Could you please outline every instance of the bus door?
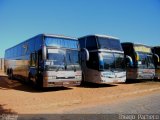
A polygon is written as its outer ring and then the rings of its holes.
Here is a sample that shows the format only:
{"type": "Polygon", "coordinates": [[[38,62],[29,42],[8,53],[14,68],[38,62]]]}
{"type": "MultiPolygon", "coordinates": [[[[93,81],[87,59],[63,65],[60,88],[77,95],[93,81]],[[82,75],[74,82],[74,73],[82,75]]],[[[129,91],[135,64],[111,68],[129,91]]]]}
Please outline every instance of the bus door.
{"type": "Polygon", "coordinates": [[[41,82],[41,78],[43,69],[42,54],[42,50],[38,50],[40,51],[35,52],[30,55],[30,72],[29,70],[30,74],[30,79],[35,82],[37,83],[37,81],[39,85],[40,83],[38,82],[41,82]]]}
{"type": "Polygon", "coordinates": [[[42,60],[42,50],[39,50],[37,53],[37,73],[40,74],[43,72],[43,68],[44,62],[42,60]]]}
{"type": "Polygon", "coordinates": [[[34,52],[32,54],[31,52],[30,59],[30,63],[29,70],[29,74],[30,80],[34,81],[35,83],[35,79],[37,71],[37,54],[38,53],[34,52]]]}

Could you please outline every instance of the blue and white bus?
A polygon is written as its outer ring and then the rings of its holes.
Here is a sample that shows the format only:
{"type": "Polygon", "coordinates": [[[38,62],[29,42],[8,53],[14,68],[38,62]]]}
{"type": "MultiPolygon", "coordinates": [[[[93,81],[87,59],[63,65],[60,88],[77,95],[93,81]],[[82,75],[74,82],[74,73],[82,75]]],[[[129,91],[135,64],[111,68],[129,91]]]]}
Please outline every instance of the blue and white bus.
{"type": "Polygon", "coordinates": [[[40,34],[17,45],[6,50],[5,53],[5,70],[10,78],[16,77],[22,79],[26,81],[31,81],[35,82],[38,86],[43,87],[49,87],[66,86],[70,86],[79,85],[81,82],[81,69],[79,61],[79,47],[78,40],[74,38],[59,35],[47,34],[40,34]]]}
{"type": "Polygon", "coordinates": [[[122,50],[121,44],[118,38],[113,37],[104,35],[88,35],[78,39],[80,44],[81,52],[81,60],[82,72],[83,76],[82,82],[102,83],[109,83],[120,82],[124,82],[126,81],[126,77],[125,62],[123,48],[122,50]]]}

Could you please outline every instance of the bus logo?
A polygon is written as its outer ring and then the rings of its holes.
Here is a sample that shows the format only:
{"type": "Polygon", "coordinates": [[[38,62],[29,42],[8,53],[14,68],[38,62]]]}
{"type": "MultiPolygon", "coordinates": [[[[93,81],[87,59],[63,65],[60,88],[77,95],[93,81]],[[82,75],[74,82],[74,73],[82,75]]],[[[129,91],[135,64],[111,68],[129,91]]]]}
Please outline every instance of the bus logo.
{"type": "Polygon", "coordinates": [[[24,44],[23,46],[24,50],[24,54],[26,54],[28,50],[28,44],[24,44]]]}

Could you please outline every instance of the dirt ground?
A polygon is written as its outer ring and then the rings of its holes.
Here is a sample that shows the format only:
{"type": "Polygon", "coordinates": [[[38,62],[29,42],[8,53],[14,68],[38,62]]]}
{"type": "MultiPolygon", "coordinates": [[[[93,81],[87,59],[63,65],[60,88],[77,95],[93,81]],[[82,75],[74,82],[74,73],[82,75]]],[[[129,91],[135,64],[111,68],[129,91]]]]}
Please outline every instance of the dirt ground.
{"type": "Polygon", "coordinates": [[[106,103],[111,104],[114,102],[117,102],[121,100],[127,99],[131,99],[132,97],[136,97],[148,94],[155,92],[159,93],[160,89],[160,82],[148,81],[143,81],[138,83],[120,84],[104,84],[100,85],[94,84],[87,84],[84,86],[71,87],[67,88],[66,87],[56,88],[50,88],[42,90],[37,90],[31,85],[27,85],[20,82],[16,80],[8,80],[8,79],[5,75],[1,73],[0,80],[0,113],[8,113],[29,114],[61,113],[72,108],[76,108],[84,106],[93,105],[97,105],[102,103],[106,103]]]}

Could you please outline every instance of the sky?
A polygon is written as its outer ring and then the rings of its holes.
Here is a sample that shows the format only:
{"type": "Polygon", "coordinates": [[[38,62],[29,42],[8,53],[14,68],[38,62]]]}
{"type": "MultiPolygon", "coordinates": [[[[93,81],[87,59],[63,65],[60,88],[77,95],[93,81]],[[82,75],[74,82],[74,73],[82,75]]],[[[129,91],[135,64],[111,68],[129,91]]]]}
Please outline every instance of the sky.
{"type": "Polygon", "coordinates": [[[136,42],[146,44],[152,46],[156,45],[160,45],[160,0],[0,0],[0,57],[4,57],[5,49],[9,48],[38,34],[44,33],[55,34],[60,34],[76,38],[81,37],[85,35],[92,34],[103,34],[111,36],[117,37],[123,42],[129,41],[130,42],[136,42]]]}

